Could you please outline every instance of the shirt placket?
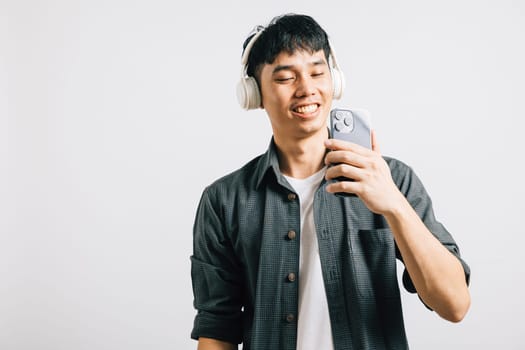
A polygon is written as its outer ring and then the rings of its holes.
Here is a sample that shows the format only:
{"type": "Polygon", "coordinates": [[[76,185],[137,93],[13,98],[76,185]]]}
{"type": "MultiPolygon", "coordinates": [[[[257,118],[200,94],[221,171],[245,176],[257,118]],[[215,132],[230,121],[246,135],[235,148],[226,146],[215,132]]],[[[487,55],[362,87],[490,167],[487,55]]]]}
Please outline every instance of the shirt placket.
{"type": "Polygon", "coordinates": [[[340,254],[340,250],[336,247],[341,244],[342,234],[341,230],[342,224],[333,219],[335,218],[342,217],[343,213],[339,203],[335,203],[340,199],[330,194],[327,195],[323,186],[316,193],[314,204],[314,217],[319,248],[319,253],[321,261],[321,265],[331,323],[332,332],[335,349],[342,348],[351,349],[352,345],[350,339],[351,330],[347,321],[346,309],[341,267],[339,263],[341,259],[340,254]]]}
{"type": "Polygon", "coordinates": [[[286,205],[288,212],[288,220],[284,220],[288,226],[282,227],[284,239],[283,244],[283,256],[284,274],[281,279],[283,284],[283,293],[282,297],[283,301],[282,306],[283,316],[282,349],[295,349],[296,345],[297,335],[298,299],[298,279],[300,236],[300,204],[297,194],[289,190],[285,190],[286,205]]]}

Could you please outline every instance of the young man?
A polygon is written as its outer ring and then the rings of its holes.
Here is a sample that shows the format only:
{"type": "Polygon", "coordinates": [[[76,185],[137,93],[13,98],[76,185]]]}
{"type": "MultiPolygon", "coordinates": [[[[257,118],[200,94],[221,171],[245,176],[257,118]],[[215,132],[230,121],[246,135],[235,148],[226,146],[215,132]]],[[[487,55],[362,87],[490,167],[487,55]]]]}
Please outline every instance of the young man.
{"type": "Polygon", "coordinates": [[[372,134],[372,150],[342,141],[330,139],[327,120],[334,94],[340,95],[341,83],[339,73],[330,64],[333,59],[326,33],[310,16],[286,15],[278,18],[246,41],[246,75],[255,79],[241,86],[255,85],[239,93],[244,107],[260,106],[266,110],[274,134],[268,150],[238,170],[218,180],[204,190],[197,212],[194,228],[194,252],[191,258],[194,305],[198,311],[191,337],[199,340],[198,349],[236,349],[241,342],[244,349],[407,349],[396,271],[396,257],[404,263],[403,285],[408,291],[417,293],[425,305],[449,321],[458,322],[465,316],[470,304],[468,288],[469,268],[460,258],[458,247],[449,233],[434,217],[431,201],[418,178],[408,166],[397,160],[381,156],[376,138],[372,134]],[[346,192],[356,196],[335,196],[336,192],[346,192]],[[333,181],[341,176],[355,181],[333,181]]]}

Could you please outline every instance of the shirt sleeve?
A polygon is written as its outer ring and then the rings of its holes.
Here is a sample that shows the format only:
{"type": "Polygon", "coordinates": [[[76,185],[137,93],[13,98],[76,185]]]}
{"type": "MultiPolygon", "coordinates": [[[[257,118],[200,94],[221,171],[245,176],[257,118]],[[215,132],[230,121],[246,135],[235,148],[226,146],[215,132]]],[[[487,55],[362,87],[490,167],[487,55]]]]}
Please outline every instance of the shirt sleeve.
{"type": "Polygon", "coordinates": [[[206,337],[237,344],[242,342],[242,311],[241,275],[239,265],[235,257],[232,246],[226,235],[220,213],[210,197],[210,191],[208,187],[203,193],[197,210],[193,232],[193,254],[191,258],[191,274],[194,297],[194,306],[197,311],[191,336],[194,340],[200,337],[206,337]]]}
{"type": "MultiPolygon", "coordinates": [[[[459,260],[463,267],[466,283],[469,284],[470,278],[470,266],[462,259],[459,248],[452,236],[442,224],[435,218],[431,199],[419,178],[411,168],[399,161],[391,161],[390,164],[394,180],[411,205],[429,230],[443,245],[447,249],[459,260]]],[[[402,280],[406,290],[412,293],[416,293],[415,287],[406,269],[405,268],[402,280]]]]}

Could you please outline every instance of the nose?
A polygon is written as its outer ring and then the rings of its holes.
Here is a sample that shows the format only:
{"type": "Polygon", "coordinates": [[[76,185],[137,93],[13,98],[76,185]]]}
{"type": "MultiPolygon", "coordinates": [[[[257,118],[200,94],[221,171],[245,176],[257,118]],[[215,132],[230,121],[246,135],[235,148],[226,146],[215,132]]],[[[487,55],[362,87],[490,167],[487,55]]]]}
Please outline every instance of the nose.
{"type": "Polygon", "coordinates": [[[295,95],[297,97],[304,97],[314,95],[316,92],[316,88],[315,83],[311,76],[309,75],[302,75],[298,78],[297,83],[297,87],[295,95]]]}

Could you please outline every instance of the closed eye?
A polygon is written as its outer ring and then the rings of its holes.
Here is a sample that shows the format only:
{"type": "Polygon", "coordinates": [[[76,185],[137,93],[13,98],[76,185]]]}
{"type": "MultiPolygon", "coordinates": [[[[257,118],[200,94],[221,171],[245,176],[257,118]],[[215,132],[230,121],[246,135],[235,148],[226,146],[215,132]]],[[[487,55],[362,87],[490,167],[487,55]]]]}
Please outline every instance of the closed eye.
{"type": "Polygon", "coordinates": [[[284,83],[290,81],[291,81],[295,78],[291,77],[277,77],[279,78],[275,78],[275,81],[280,83],[284,83]]]}

